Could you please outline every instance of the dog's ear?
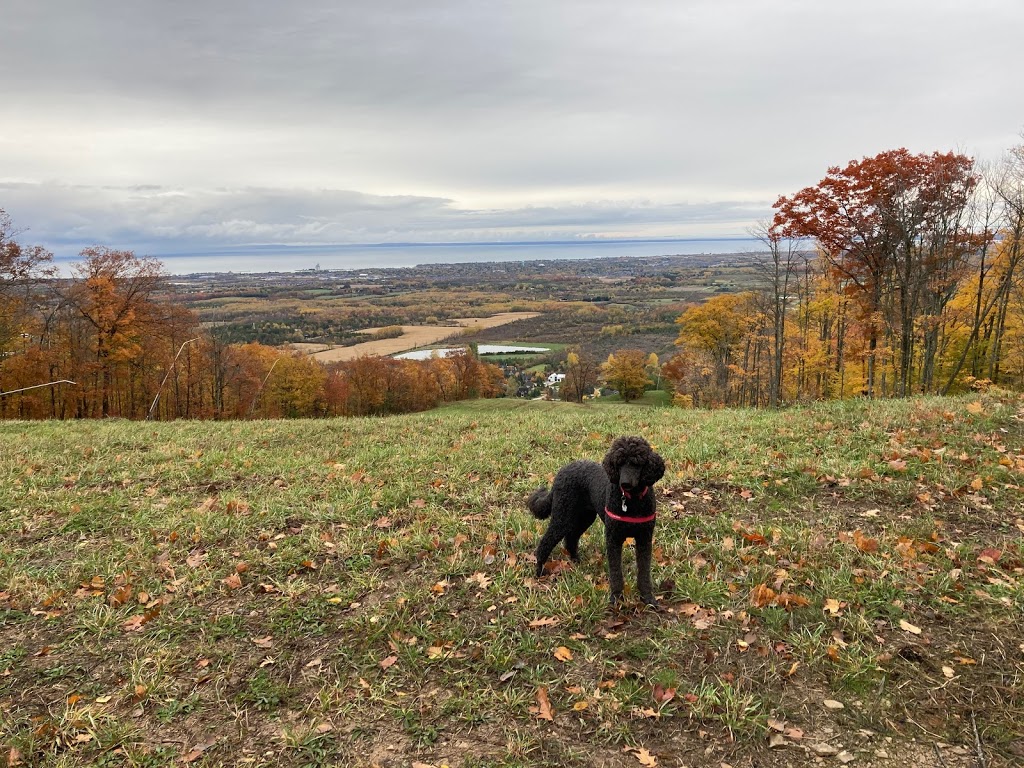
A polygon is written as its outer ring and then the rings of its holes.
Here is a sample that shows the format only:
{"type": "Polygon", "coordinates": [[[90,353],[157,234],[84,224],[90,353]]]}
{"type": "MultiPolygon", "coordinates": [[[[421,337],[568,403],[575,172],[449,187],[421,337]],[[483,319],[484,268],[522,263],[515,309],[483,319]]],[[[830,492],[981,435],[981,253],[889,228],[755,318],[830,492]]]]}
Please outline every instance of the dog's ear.
{"type": "Polygon", "coordinates": [[[617,485],[619,481],[619,472],[622,461],[622,447],[620,443],[620,439],[617,439],[603,458],[602,466],[611,484],[617,485]]]}
{"type": "Polygon", "coordinates": [[[652,451],[647,461],[645,483],[647,485],[652,485],[662,478],[665,472],[665,465],[664,461],[660,455],[652,451]]]}

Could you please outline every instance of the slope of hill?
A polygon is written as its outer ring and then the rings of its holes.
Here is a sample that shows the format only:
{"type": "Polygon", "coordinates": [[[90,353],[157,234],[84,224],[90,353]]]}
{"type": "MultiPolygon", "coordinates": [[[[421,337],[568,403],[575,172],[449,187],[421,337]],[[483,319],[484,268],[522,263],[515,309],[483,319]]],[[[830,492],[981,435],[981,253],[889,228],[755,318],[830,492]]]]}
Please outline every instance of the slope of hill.
{"type": "Polygon", "coordinates": [[[775,413],[489,401],[386,419],[152,424],[120,422],[0,423],[0,598],[0,764],[12,765],[494,766],[685,765],[799,765],[820,758],[834,765],[1011,765],[1024,754],[1024,567],[1022,561],[1024,443],[1020,401],[988,397],[833,403],[775,413]],[[632,593],[623,612],[608,611],[599,522],[583,540],[582,563],[535,581],[530,563],[540,527],[525,511],[523,498],[572,458],[600,458],[614,435],[643,433],[666,458],[653,569],[663,612],[641,612],[632,593]]]}

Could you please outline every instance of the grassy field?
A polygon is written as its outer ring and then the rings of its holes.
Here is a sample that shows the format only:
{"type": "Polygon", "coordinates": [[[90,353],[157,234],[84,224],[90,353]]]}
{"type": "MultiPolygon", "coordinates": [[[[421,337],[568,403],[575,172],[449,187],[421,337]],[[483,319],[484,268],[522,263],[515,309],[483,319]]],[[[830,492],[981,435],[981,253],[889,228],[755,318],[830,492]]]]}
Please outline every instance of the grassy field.
{"type": "MultiPolygon", "coordinates": [[[[0,423],[0,761],[0,765],[65,766],[663,766],[731,765],[1010,766],[1024,761],[1024,523],[1022,402],[985,397],[832,404],[773,413],[494,401],[470,403],[420,415],[363,420],[145,424],[121,422],[0,423]],[[535,581],[531,559],[540,528],[524,510],[524,497],[572,458],[600,458],[615,435],[643,433],[665,457],[670,469],[660,486],[654,574],[662,611],[642,611],[633,593],[620,613],[608,611],[599,525],[583,539],[583,562],[535,581]]],[[[636,580],[629,552],[626,584],[636,580]]]]}

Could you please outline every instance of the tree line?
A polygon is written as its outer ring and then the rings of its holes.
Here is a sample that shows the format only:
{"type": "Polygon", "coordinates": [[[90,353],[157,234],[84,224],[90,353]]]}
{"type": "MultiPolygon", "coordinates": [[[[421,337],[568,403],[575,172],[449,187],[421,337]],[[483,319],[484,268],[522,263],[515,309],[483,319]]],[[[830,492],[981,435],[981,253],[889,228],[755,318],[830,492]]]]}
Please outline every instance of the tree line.
{"type": "Polygon", "coordinates": [[[308,357],[256,343],[228,344],[207,330],[192,311],[183,307],[167,292],[161,262],[128,251],[96,247],[83,250],[69,277],[57,277],[50,254],[40,247],[21,245],[9,217],[0,209],[0,418],[188,418],[211,419],[385,414],[429,409],[450,400],[501,395],[505,379],[498,367],[482,362],[471,352],[422,361],[367,358],[325,366],[308,357]]]}
{"type": "Polygon", "coordinates": [[[831,168],[819,183],[778,199],[773,219],[760,224],[755,232],[765,247],[758,290],[717,296],[687,309],[678,320],[680,351],[662,367],[663,376],[674,386],[679,404],[770,406],[802,401],[850,397],[900,397],[918,393],[948,393],[970,387],[1019,387],[1024,381],[1024,296],[1020,264],[1024,251],[1024,146],[1016,146],[997,164],[981,168],[972,158],[956,153],[913,154],[901,148],[831,168]]]}
{"type": "MultiPolygon", "coordinates": [[[[677,319],[679,352],[661,366],[640,350],[619,350],[601,365],[571,353],[561,389],[564,399],[581,400],[601,381],[631,400],[659,376],[674,389],[676,404],[766,406],[843,397],[900,397],[918,393],[946,393],[971,387],[1024,385],[1024,153],[1023,145],[1010,149],[999,163],[983,167],[964,154],[892,150],[828,169],[822,181],[776,200],[773,218],[758,225],[756,233],[764,245],[757,290],[719,295],[685,309],[677,319]]],[[[21,244],[9,218],[0,209],[0,418],[222,418],[385,414],[427,409],[452,400],[503,394],[503,372],[471,353],[422,361],[365,358],[326,367],[309,358],[255,343],[230,345],[212,334],[166,291],[161,263],[131,252],[100,247],[83,250],[69,277],[58,277],[44,248],[21,244]]]]}

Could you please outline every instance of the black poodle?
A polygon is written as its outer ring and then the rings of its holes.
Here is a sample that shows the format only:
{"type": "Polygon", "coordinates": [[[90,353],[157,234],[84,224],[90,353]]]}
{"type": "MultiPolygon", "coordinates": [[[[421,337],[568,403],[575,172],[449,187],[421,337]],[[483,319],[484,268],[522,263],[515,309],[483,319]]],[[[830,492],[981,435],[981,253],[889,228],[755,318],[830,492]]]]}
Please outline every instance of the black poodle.
{"type": "Polygon", "coordinates": [[[636,541],[637,578],[640,597],[647,605],[657,608],[651,577],[652,545],[656,511],[655,495],[652,486],[664,475],[665,463],[644,438],[625,435],[615,440],[601,464],[586,460],[575,461],[559,469],[549,493],[546,487],[535,490],[526,503],[537,519],[550,519],[550,523],[536,550],[536,573],[539,578],[552,551],[561,540],[573,561],[578,561],[578,544],[581,537],[599,515],[604,523],[610,597],[613,606],[622,598],[624,583],[622,571],[622,548],[626,538],[631,537],[636,541]]]}

